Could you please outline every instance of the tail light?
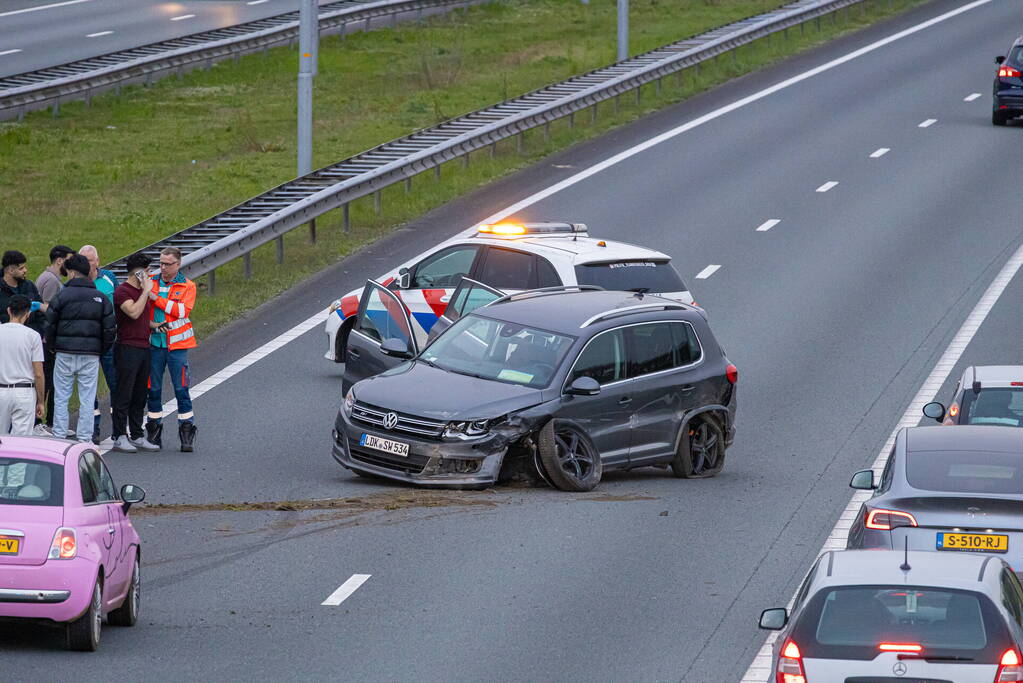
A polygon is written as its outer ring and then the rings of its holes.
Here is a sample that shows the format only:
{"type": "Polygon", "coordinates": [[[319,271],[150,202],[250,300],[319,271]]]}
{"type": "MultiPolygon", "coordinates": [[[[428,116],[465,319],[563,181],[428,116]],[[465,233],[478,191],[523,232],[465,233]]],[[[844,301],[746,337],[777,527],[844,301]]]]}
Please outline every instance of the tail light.
{"type": "Polygon", "coordinates": [[[63,560],[72,559],[77,556],[77,547],[76,534],[74,528],[60,527],[55,533],[48,555],[48,559],[58,559],[63,560]]]}
{"type": "Polygon", "coordinates": [[[788,640],[785,645],[779,658],[776,674],[776,683],[806,683],[806,680],[802,664],[800,650],[794,641],[788,640]]]}
{"type": "Polygon", "coordinates": [[[737,367],[733,364],[729,364],[726,368],[726,377],[729,382],[733,385],[737,383],[738,377],[738,372],[737,367]]]}
{"type": "Polygon", "coordinates": [[[1003,65],[999,68],[998,73],[998,78],[1020,78],[1023,74],[1018,70],[1012,67],[1003,65]]]}
{"type": "Polygon", "coordinates": [[[1013,647],[1003,652],[994,682],[997,683],[1023,681],[1023,668],[1019,654],[1013,647]]]}
{"type": "Polygon", "coordinates": [[[891,530],[895,527],[904,526],[918,527],[917,521],[914,516],[910,513],[899,511],[883,509],[868,509],[865,522],[866,528],[876,530],[891,530]]]}
{"type": "Polygon", "coordinates": [[[924,650],[921,645],[912,643],[881,643],[877,646],[880,651],[889,652],[920,653],[924,650]]]}
{"type": "Polygon", "coordinates": [[[954,419],[959,415],[960,409],[957,403],[953,402],[949,407],[948,412],[944,421],[943,422],[944,425],[950,425],[954,424],[954,419]]]}

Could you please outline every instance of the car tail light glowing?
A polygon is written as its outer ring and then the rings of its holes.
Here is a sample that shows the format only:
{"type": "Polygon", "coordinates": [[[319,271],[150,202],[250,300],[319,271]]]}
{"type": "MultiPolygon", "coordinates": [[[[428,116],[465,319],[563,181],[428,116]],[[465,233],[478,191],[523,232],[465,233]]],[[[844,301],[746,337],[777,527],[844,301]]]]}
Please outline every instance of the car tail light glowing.
{"type": "Polygon", "coordinates": [[[868,509],[865,524],[866,528],[877,530],[892,530],[894,521],[894,526],[908,526],[917,527],[918,525],[914,516],[910,513],[899,511],[883,509],[868,509]]]}
{"type": "Polygon", "coordinates": [[[76,558],[77,554],[77,543],[75,530],[73,528],[61,527],[55,533],[48,555],[48,559],[58,559],[63,560],[76,558]]]}
{"type": "Polygon", "coordinates": [[[1020,656],[1014,648],[1009,648],[1002,655],[997,673],[994,679],[995,683],[1014,682],[1023,681],[1023,666],[1021,666],[1021,661],[1020,656]]]}
{"type": "Polygon", "coordinates": [[[1020,78],[1023,74],[1018,70],[1012,67],[1003,65],[999,68],[998,73],[998,78],[1020,78]]]}
{"type": "Polygon", "coordinates": [[[879,650],[887,652],[895,652],[918,653],[922,652],[923,648],[921,645],[912,643],[881,643],[877,646],[879,650]]]}
{"type": "Polygon", "coordinates": [[[785,645],[779,658],[776,676],[776,683],[807,683],[802,665],[800,650],[794,641],[788,640],[785,645]]]}
{"type": "Polygon", "coordinates": [[[736,384],[738,379],[738,372],[737,367],[733,364],[729,364],[726,369],[726,376],[728,380],[732,385],[736,384]]]}
{"type": "Polygon", "coordinates": [[[1015,381],[1010,383],[1011,386],[1023,386],[1023,382],[1015,382],[1015,381]]]}

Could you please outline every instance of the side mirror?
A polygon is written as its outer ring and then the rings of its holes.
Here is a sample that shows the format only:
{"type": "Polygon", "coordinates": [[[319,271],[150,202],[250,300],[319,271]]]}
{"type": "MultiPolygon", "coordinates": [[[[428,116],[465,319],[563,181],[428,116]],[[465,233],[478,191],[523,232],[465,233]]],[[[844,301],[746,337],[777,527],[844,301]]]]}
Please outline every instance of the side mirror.
{"type": "Polygon", "coordinates": [[[137,485],[127,484],[120,488],[120,496],[123,502],[122,508],[126,514],[132,505],[141,502],[145,499],[146,494],[143,488],[137,485]]]}
{"type": "Polygon", "coordinates": [[[405,289],[409,288],[411,281],[411,274],[408,268],[403,267],[399,271],[397,280],[397,284],[399,289],[405,289]]]}
{"type": "Polygon", "coordinates": [[[392,337],[382,342],[380,348],[383,353],[388,356],[403,359],[407,359],[412,357],[408,344],[402,339],[392,337]]]}
{"type": "Polygon", "coordinates": [[[1005,61],[1005,56],[996,56],[994,60],[995,64],[1001,64],[1005,61]]]}
{"type": "Polygon", "coordinates": [[[762,611],[759,621],[759,628],[767,630],[780,630],[785,627],[788,621],[788,612],[786,608],[771,608],[762,611]]]}
{"type": "Polygon", "coordinates": [[[565,393],[570,395],[589,396],[600,394],[600,384],[593,378],[587,376],[583,376],[575,379],[567,389],[565,393]]]}
{"type": "Polygon", "coordinates": [[[934,420],[940,423],[943,419],[945,415],[945,408],[943,404],[939,402],[930,402],[923,407],[922,411],[925,416],[934,420]]]}
{"type": "Polygon", "coordinates": [[[854,489],[861,490],[873,490],[876,488],[874,480],[874,473],[872,469],[857,471],[852,477],[849,486],[854,489]]]}

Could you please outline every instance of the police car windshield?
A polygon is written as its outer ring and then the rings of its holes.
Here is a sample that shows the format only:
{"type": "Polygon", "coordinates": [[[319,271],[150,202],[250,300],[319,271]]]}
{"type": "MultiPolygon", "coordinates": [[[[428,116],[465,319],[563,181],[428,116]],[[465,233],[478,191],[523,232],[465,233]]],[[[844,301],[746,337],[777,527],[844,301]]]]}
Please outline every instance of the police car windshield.
{"type": "Polygon", "coordinates": [[[572,337],[473,315],[461,319],[422,352],[421,359],[442,369],[483,379],[540,388],[547,386],[572,342],[572,337]]]}
{"type": "Polygon", "coordinates": [[[63,468],[59,465],[31,460],[0,458],[0,505],[59,506],[63,505],[63,468]]]}
{"type": "Polygon", "coordinates": [[[575,267],[578,284],[599,286],[610,291],[635,291],[640,290],[653,293],[667,293],[687,291],[685,284],[670,263],[645,260],[629,260],[616,262],[578,265],[575,267]]]}

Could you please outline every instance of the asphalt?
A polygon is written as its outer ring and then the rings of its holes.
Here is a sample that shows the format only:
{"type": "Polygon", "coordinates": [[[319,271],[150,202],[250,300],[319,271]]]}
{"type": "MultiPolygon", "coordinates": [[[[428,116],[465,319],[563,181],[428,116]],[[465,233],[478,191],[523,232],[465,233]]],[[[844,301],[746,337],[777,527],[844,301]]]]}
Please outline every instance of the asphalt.
{"type": "MultiPolygon", "coordinates": [[[[1012,41],[1016,9],[996,0],[710,121],[567,188],[521,212],[521,218],[562,218],[589,223],[592,234],[651,245],[672,255],[740,373],[738,435],[721,475],[709,480],[682,482],[657,469],[608,476],[593,496],[515,488],[421,500],[408,488],[368,482],[338,469],[329,456],[329,430],[340,399],[340,369],[322,358],[326,338],[317,327],[197,399],[198,452],[108,457],[118,483],[143,484],[151,502],[204,504],[208,507],[135,517],[144,543],[145,592],[142,623],[132,631],[108,628],[99,654],[70,658],[46,629],[0,629],[0,651],[9,675],[94,678],[133,675],[162,680],[185,677],[384,680],[738,680],[764,639],[753,623],[761,608],[786,603],[849,498],[848,475],[871,463],[907,404],[990,280],[1023,239],[1015,214],[1018,192],[1006,155],[1023,133],[1019,125],[999,130],[989,124],[991,58],[1012,41]],[[210,503],[333,498],[359,498],[355,511],[226,511],[210,503]],[[339,607],[319,604],[353,573],[372,577],[339,607]],[[722,267],[705,281],[691,278],[710,263],[722,267]],[[782,221],[766,233],[754,229],[770,217],[782,221]],[[828,180],[839,184],[824,194],[814,191],[828,180]]],[[[940,1],[688,101],[556,157],[440,209],[278,298],[208,341],[193,356],[193,375],[201,380],[293,326],[371,276],[500,209],[625,148],[960,4],[940,1]]],[[[1022,282],[1015,280],[964,353],[963,363],[1018,363],[1022,282]]]]}

